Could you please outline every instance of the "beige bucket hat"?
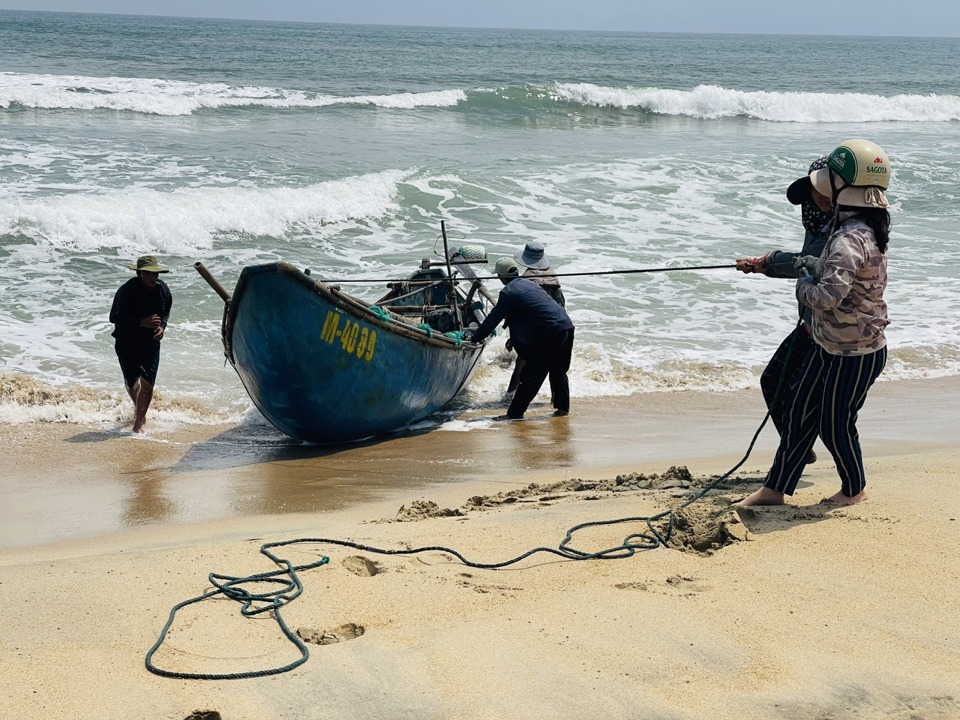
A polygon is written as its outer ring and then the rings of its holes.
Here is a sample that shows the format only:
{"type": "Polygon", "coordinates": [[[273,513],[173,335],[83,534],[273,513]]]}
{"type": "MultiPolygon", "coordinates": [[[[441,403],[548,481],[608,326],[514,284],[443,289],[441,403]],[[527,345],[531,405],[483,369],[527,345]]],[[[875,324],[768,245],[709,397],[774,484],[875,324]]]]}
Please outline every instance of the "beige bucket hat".
{"type": "Polygon", "coordinates": [[[166,273],[170,272],[169,269],[161,267],[157,257],[152,255],[146,255],[138,258],[136,264],[127,265],[131,270],[160,273],[166,273]]]}

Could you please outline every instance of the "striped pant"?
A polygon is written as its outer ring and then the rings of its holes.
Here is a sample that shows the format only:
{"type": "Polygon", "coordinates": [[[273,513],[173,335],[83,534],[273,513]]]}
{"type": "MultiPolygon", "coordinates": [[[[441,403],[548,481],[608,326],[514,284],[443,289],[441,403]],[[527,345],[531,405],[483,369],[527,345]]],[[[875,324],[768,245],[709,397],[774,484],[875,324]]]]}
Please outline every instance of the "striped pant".
{"type": "Polygon", "coordinates": [[[835,460],[842,485],[842,494],[851,498],[865,489],[866,481],[856,421],[868,391],[885,366],[887,355],[886,347],[867,355],[846,356],[832,355],[816,344],[808,353],[798,373],[793,397],[787,399],[788,409],[779,447],[764,485],[770,489],[790,495],[794,493],[808,456],[818,435],[835,460]]]}

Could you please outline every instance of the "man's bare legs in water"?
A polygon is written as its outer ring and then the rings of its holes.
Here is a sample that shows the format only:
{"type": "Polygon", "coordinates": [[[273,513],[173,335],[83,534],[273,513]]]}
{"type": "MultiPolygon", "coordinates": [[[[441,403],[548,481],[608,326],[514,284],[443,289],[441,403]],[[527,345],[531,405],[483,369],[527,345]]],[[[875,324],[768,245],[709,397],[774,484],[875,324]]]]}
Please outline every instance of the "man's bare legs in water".
{"type": "Polygon", "coordinates": [[[135,417],[133,431],[135,433],[141,434],[145,432],[146,414],[152,400],[154,387],[143,378],[139,378],[135,384],[131,387],[127,387],[127,391],[133,402],[135,407],[135,417]]]}

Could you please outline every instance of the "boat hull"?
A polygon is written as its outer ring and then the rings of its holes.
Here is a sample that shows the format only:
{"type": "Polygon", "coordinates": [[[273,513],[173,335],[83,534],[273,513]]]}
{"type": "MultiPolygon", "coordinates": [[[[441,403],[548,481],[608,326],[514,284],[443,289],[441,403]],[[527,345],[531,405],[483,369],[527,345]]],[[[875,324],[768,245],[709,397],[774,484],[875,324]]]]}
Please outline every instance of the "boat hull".
{"type": "Polygon", "coordinates": [[[361,301],[309,276],[286,262],[244,268],[223,322],[225,350],[254,404],[271,423],[284,433],[299,440],[321,443],[347,442],[399,430],[441,409],[459,393],[473,372],[482,351],[482,345],[458,342],[435,331],[429,332],[368,309],[361,301]]]}

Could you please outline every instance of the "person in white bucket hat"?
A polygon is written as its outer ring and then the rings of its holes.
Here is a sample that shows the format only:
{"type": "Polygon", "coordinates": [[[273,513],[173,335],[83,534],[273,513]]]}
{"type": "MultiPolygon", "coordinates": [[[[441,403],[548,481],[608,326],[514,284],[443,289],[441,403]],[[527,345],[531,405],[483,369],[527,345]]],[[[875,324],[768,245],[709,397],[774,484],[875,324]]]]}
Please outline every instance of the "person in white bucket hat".
{"type": "Polygon", "coordinates": [[[515,253],[514,258],[519,266],[525,268],[521,276],[534,282],[542,287],[561,307],[565,307],[566,303],[559,281],[551,267],[551,263],[545,254],[545,249],[542,243],[534,241],[526,243],[524,249],[515,253]]]}
{"type": "Polygon", "coordinates": [[[810,187],[830,198],[835,213],[831,223],[833,230],[819,257],[805,256],[796,261],[808,274],[797,286],[797,299],[812,310],[811,331],[814,343],[802,363],[776,454],[763,486],[740,502],[739,506],[784,504],[786,496],[794,494],[807,457],[818,435],[834,458],[841,481],[841,490],[820,502],[833,505],[851,505],[866,499],[866,480],[856,421],[868,392],[886,364],[887,352],[884,328],[889,324],[884,294],[887,282],[887,254],[891,221],[886,194],[891,175],[887,153],[875,143],[860,138],[845,141],[830,153],[826,166],[809,173],[810,187]]]}

